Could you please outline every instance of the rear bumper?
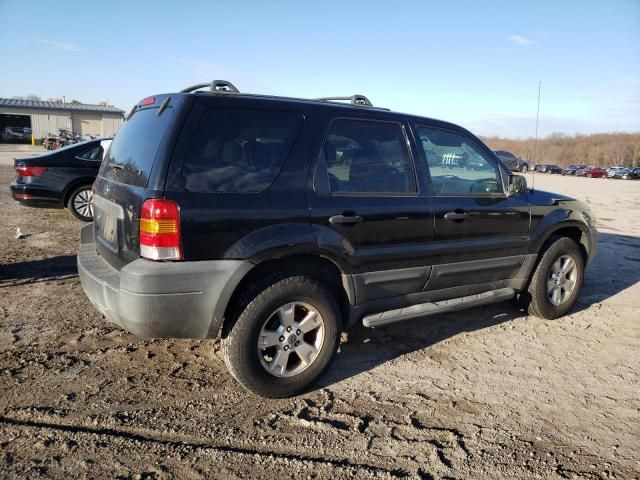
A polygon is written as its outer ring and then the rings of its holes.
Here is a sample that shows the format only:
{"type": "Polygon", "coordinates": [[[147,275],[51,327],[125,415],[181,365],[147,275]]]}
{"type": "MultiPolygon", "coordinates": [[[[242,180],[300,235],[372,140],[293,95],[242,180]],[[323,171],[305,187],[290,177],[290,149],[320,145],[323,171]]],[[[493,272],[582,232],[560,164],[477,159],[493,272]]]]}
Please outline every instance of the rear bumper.
{"type": "Polygon", "coordinates": [[[47,208],[64,208],[64,204],[59,192],[49,191],[39,188],[34,188],[29,185],[21,184],[14,182],[10,184],[10,188],[13,200],[15,200],[26,206],[47,208]]]}
{"type": "Polygon", "coordinates": [[[128,263],[119,271],[106,262],[96,251],[92,224],[82,228],[80,249],[77,261],[80,279],[85,293],[94,306],[111,321],[138,336],[149,338],[159,337],[194,338],[217,337],[220,331],[225,310],[233,292],[242,278],[253,266],[249,261],[225,260],[190,262],[157,262],[141,259],[128,263]]]}

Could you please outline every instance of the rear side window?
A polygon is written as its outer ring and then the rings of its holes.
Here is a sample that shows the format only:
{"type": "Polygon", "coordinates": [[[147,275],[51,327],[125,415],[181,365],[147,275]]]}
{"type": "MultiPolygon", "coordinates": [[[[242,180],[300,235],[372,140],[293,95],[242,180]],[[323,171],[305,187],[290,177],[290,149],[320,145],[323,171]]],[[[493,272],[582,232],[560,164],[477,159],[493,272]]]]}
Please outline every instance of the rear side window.
{"type": "Polygon", "coordinates": [[[79,155],[77,157],[81,159],[88,160],[101,160],[102,156],[102,147],[98,144],[83,152],[79,155]]]}
{"type": "Polygon", "coordinates": [[[107,152],[99,174],[107,179],[136,186],[146,186],[151,171],[153,166],[159,145],[173,117],[173,108],[166,108],[161,116],[157,116],[158,108],[147,108],[135,112],[122,126],[113,140],[107,152]]]}
{"type": "Polygon", "coordinates": [[[302,115],[290,112],[244,109],[226,109],[219,108],[206,111],[199,122],[186,155],[182,173],[184,187],[190,191],[205,192],[231,192],[238,193],[259,192],[269,187],[278,175],[291,149],[302,122],[302,115]]]}
{"type": "Polygon", "coordinates": [[[333,193],[406,193],[415,192],[415,182],[405,136],[401,125],[396,123],[349,119],[338,119],[333,123],[323,148],[329,179],[330,188],[333,193]]]}
{"type": "Polygon", "coordinates": [[[109,145],[111,144],[111,140],[101,140],[98,144],[78,155],[77,157],[85,160],[98,161],[102,161],[104,157],[104,153],[108,150],[109,145]]]}

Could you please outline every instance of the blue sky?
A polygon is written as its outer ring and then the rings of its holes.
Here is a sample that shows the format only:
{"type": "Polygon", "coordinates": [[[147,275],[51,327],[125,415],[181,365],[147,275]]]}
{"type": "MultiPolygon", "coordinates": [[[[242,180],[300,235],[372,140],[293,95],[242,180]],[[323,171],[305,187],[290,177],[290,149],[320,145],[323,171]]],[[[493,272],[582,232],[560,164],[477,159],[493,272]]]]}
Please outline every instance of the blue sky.
{"type": "Polygon", "coordinates": [[[460,123],[478,134],[518,137],[534,136],[538,79],[542,81],[541,136],[560,131],[568,134],[614,131],[640,131],[640,0],[576,1],[455,1],[272,2],[246,1],[120,2],[0,0],[0,97],[35,94],[44,98],[65,96],[89,103],[107,100],[126,111],[141,98],[154,93],[176,91],[188,85],[217,78],[229,79],[245,92],[307,97],[361,93],[367,95],[375,105],[460,123]]]}

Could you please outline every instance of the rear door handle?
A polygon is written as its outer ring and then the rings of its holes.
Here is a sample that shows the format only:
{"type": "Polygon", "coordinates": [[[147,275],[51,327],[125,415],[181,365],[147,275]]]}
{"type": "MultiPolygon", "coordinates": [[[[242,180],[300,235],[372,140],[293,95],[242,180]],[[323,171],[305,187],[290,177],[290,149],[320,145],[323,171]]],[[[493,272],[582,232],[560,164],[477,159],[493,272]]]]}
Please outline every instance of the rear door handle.
{"type": "Polygon", "coordinates": [[[338,224],[342,225],[362,223],[364,221],[363,217],[355,215],[336,215],[329,218],[329,222],[332,224],[338,224]]]}
{"type": "Polygon", "coordinates": [[[451,221],[460,221],[468,218],[470,214],[464,213],[453,212],[449,212],[444,215],[444,219],[451,221]]]}

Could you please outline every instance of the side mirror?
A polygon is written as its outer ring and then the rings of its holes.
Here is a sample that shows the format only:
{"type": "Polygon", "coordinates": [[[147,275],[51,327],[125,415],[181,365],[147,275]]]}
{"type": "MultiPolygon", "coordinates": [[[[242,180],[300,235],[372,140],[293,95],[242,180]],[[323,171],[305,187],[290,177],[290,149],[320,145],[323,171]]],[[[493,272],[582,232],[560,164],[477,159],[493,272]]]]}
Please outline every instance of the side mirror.
{"type": "Polygon", "coordinates": [[[527,182],[525,177],[520,175],[509,175],[509,195],[516,195],[525,192],[527,189],[527,182]]]}

